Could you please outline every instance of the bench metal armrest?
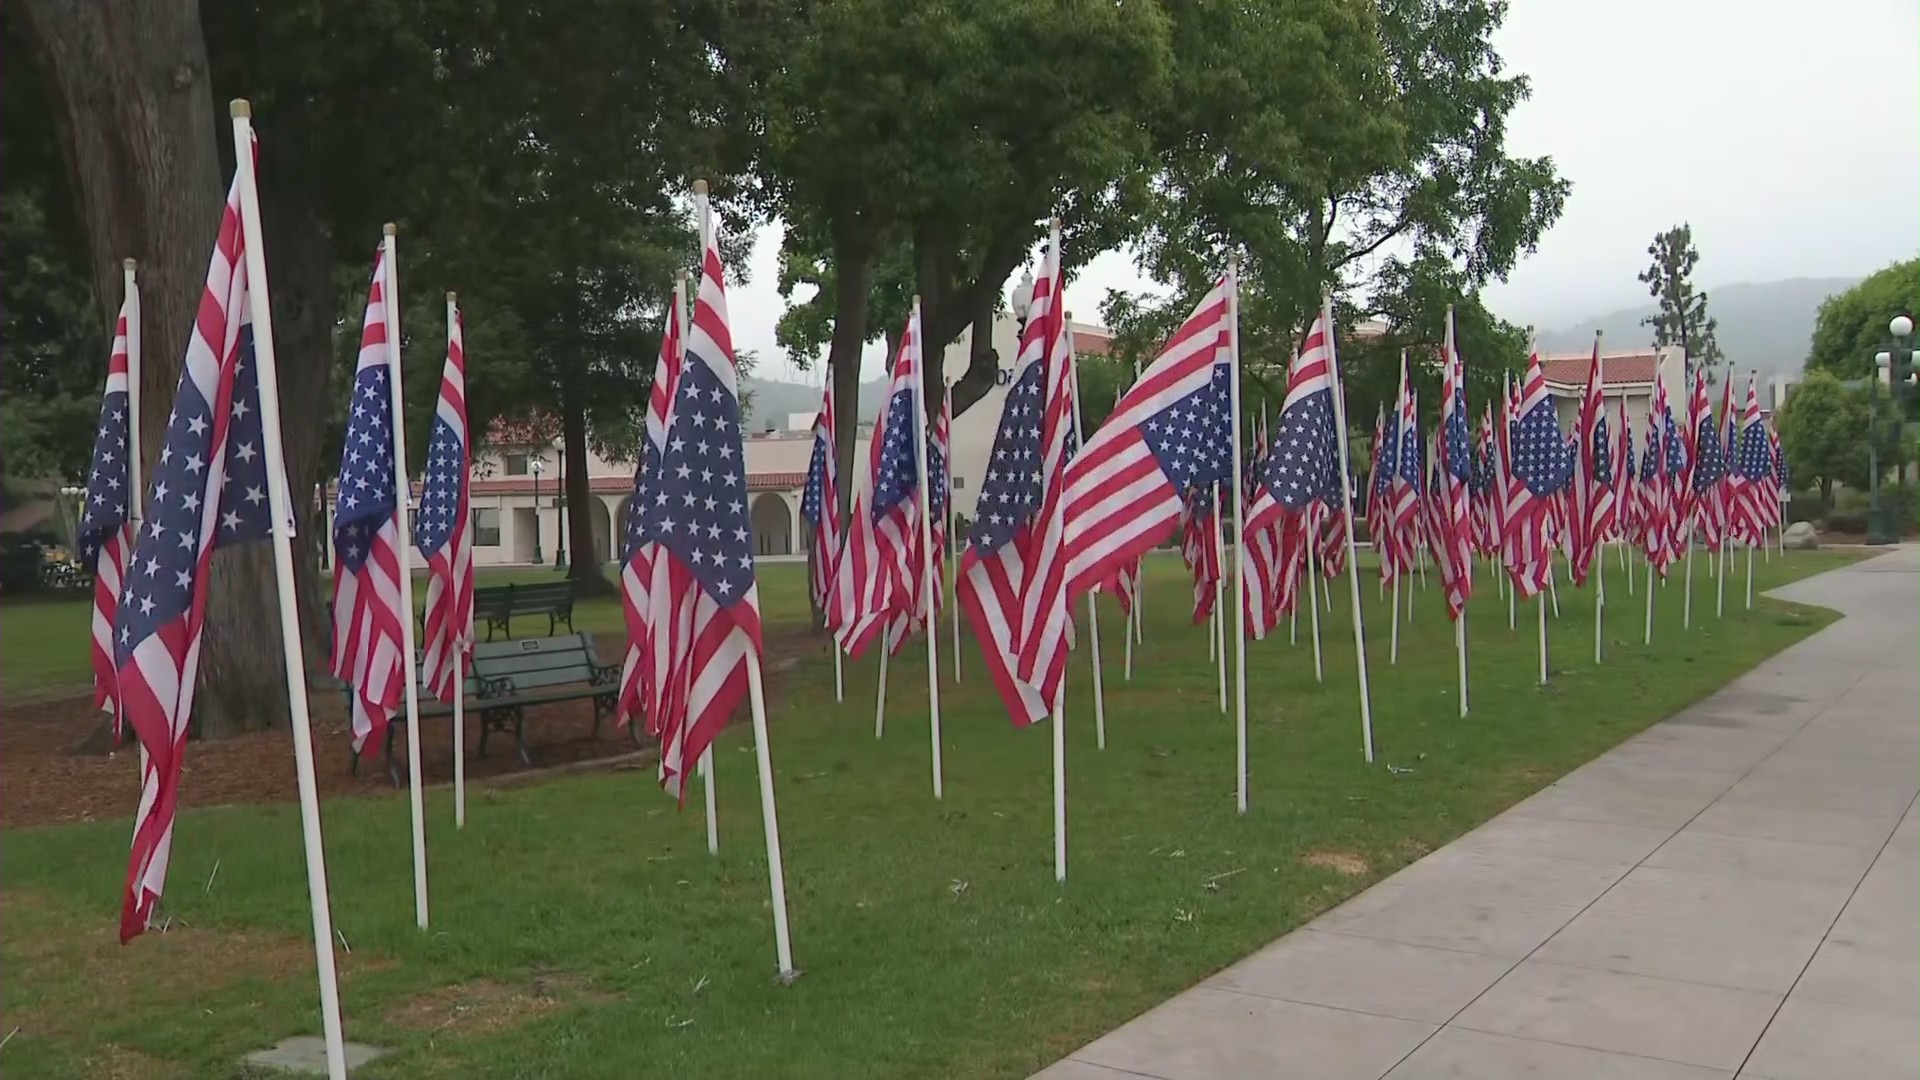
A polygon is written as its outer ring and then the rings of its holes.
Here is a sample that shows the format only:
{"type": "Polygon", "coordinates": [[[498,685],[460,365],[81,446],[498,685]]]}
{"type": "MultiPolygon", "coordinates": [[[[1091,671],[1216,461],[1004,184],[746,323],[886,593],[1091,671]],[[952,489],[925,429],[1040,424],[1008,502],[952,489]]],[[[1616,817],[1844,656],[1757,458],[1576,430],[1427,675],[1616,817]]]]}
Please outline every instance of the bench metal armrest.
{"type": "Polygon", "coordinates": [[[485,700],[503,697],[511,694],[515,688],[511,676],[499,676],[497,677],[478,677],[479,698],[485,700]]]}
{"type": "Polygon", "coordinates": [[[622,672],[621,665],[605,665],[594,663],[590,660],[592,671],[589,681],[591,686],[617,686],[622,672]]]}

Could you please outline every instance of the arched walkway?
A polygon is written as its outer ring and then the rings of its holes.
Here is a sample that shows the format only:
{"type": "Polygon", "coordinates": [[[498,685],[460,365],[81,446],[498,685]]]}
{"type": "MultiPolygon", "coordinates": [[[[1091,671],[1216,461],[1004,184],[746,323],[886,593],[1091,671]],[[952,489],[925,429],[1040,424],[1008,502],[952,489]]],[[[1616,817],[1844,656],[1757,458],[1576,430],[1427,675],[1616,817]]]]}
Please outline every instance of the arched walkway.
{"type": "Polygon", "coordinates": [[[789,555],[793,553],[793,519],[786,500],[778,493],[764,492],[754,497],[750,509],[750,517],[755,555],[789,555]]]}
{"type": "Polygon", "coordinates": [[[612,534],[610,512],[604,500],[594,496],[591,501],[592,553],[597,564],[605,564],[613,559],[611,543],[612,534]]]}

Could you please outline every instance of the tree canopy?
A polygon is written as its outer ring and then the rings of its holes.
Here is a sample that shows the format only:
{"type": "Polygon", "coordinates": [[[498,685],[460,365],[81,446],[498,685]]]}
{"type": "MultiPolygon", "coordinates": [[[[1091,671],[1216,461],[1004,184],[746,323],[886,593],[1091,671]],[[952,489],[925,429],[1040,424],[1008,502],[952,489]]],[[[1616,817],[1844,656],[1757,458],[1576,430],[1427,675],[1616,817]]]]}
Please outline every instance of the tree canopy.
{"type": "Polygon", "coordinates": [[[1861,378],[1871,372],[1874,355],[1885,347],[1889,339],[1888,323],[1894,316],[1904,314],[1912,318],[1920,311],[1920,260],[1908,260],[1885,267],[1849,289],[1826,299],[1819,308],[1805,365],[1806,371],[1826,370],[1845,378],[1861,378]]]}
{"type": "Polygon", "coordinates": [[[1711,369],[1725,359],[1716,340],[1717,321],[1707,314],[1707,293],[1695,289],[1691,279],[1699,261],[1699,253],[1693,241],[1689,224],[1682,224],[1655,235],[1647,250],[1653,261],[1638,277],[1658,303],[1658,312],[1642,321],[1653,328],[1653,343],[1656,347],[1677,346],[1683,349],[1690,363],[1711,369]]]}

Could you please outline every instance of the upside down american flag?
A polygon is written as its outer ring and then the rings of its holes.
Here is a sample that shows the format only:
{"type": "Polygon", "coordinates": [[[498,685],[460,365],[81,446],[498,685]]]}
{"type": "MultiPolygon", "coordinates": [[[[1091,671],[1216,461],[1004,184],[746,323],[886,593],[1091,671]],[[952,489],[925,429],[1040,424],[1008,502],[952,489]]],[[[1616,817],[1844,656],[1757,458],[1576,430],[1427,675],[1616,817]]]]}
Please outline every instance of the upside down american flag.
{"type": "Polygon", "coordinates": [[[116,663],[121,707],[142,748],[141,790],[122,905],[120,935],[123,943],[143,931],[165,886],[184,753],[197,678],[208,569],[217,546],[267,538],[272,531],[267,468],[243,251],[238,178],[229,192],[165,434],[165,441],[115,617],[116,663]]]}

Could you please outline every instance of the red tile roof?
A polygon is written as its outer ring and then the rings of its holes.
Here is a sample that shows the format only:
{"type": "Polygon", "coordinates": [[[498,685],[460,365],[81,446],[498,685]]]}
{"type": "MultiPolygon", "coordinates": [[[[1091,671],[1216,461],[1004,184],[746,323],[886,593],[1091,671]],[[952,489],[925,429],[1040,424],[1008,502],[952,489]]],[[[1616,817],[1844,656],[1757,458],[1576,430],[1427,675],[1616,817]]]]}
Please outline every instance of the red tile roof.
{"type": "MultiPolygon", "coordinates": [[[[470,491],[478,495],[531,495],[534,490],[532,476],[516,476],[474,479],[470,491]]],[[[802,472],[758,472],[747,475],[747,488],[751,491],[781,491],[796,490],[805,484],[806,474],[802,472]]],[[[591,477],[589,481],[590,491],[597,494],[624,495],[631,491],[631,477],[615,475],[591,477]]],[[[541,484],[541,492],[557,494],[557,482],[543,477],[541,484]]]]}
{"type": "Polygon", "coordinates": [[[1075,327],[1073,331],[1072,346],[1076,355],[1085,356],[1107,356],[1112,353],[1113,343],[1113,334],[1108,330],[1089,330],[1075,327]]]}
{"type": "MultiPolygon", "coordinates": [[[[1602,354],[1604,386],[1651,385],[1657,368],[1657,354],[1651,350],[1602,354]]],[[[1551,384],[1585,387],[1592,357],[1590,353],[1543,357],[1542,366],[1546,380],[1551,384]]]]}

